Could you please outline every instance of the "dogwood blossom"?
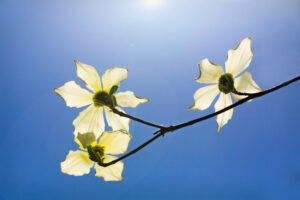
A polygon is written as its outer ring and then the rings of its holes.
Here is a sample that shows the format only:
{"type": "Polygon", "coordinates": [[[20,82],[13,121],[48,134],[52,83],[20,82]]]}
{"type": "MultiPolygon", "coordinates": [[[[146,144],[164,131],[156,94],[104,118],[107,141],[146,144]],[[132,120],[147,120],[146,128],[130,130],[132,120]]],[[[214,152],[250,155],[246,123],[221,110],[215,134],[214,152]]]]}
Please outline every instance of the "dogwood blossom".
{"type": "Polygon", "coordinates": [[[124,168],[124,164],[121,160],[111,166],[103,167],[98,164],[100,162],[107,163],[118,158],[107,154],[116,155],[126,153],[129,143],[131,139],[131,135],[124,130],[117,130],[119,131],[104,132],[100,137],[99,143],[97,143],[96,136],[92,133],[79,134],[75,137],[75,141],[79,146],[80,150],[74,151],[70,150],[66,158],[61,164],[61,172],[67,174],[77,176],[81,176],[89,173],[91,168],[95,167],[95,176],[99,177],[103,177],[105,181],[119,181],[123,180],[122,176],[122,172],[124,168]]]}
{"type": "MultiPolygon", "coordinates": [[[[194,104],[187,109],[204,110],[208,108],[219,93],[221,93],[215,105],[215,111],[218,111],[232,104],[231,94],[236,101],[240,100],[248,96],[243,95],[238,95],[234,93],[236,91],[244,93],[255,93],[263,90],[254,82],[251,75],[248,71],[239,76],[238,75],[244,71],[249,65],[252,59],[253,55],[251,48],[251,38],[246,38],[240,42],[236,49],[228,51],[228,55],[227,59],[225,63],[225,74],[221,65],[216,65],[207,59],[203,59],[199,64],[200,76],[195,80],[200,83],[212,84],[213,85],[206,86],[197,90],[194,95],[194,104]]],[[[218,128],[217,133],[232,117],[233,113],[233,109],[231,109],[216,116],[216,120],[218,124],[218,128]]]]}
{"type": "Polygon", "coordinates": [[[95,68],[89,65],[76,61],[75,62],[77,71],[77,75],[86,85],[92,92],[89,91],[82,88],[73,81],[69,81],[59,88],[54,89],[56,93],[63,98],[67,106],[78,108],[89,105],[89,107],[82,111],[73,122],[75,137],[79,132],[82,133],[93,132],[98,138],[105,129],[105,126],[103,114],[103,109],[104,107],[107,123],[114,130],[123,129],[129,131],[129,119],[118,115],[112,112],[108,107],[115,107],[118,111],[124,112],[122,109],[116,106],[129,107],[135,107],[142,103],[149,101],[149,99],[137,97],[133,92],[129,91],[114,93],[119,89],[120,82],[128,78],[128,71],[126,68],[116,67],[106,70],[102,77],[102,87],[101,84],[100,78],[95,68]]]}

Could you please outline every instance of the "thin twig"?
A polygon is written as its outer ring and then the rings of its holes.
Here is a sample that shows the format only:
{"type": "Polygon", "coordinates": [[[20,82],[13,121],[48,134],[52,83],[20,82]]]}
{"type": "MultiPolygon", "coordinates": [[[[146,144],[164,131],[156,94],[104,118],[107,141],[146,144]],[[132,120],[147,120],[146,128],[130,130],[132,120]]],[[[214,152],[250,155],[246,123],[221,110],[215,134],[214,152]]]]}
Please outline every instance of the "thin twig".
{"type": "Polygon", "coordinates": [[[253,93],[248,93],[240,92],[235,89],[234,90],[232,93],[239,95],[245,96],[249,96],[255,94],[253,93]]]}
{"type": "MultiPolygon", "coordinates": [[[[147,141],[133,150],[122,156],[110,162],[106,163],[102,163],[101,166],[106,167],[116,163],[126,158],[142,149],[149,144],[164,134],[161,130],[159,130],[155,132],[152,134],[160,133],[158,134],[147,141]]],[[[99,164],[100,166],[100,163],[99,164]]]]}
{"type": "Polygon", "coordinates": [[[133,116],[132,116],[120,111],[113,107],[110,107],[110,108],[112,111],[113,112],[123,117],[126,117],[133,120],[144,124],[150,126],[157,128],[160,128],[161,129],[166,127],[162,126],[146,121],[133,116]]]}
{"type": "Polygon", "coordinates": [[[174,126],[164,127],[161,128],[152,134],[156,135],[155,136],[133,150],[129,152],[121,157],[110,162],[101,164],[101,166],[106,167],[107,167],[118,162],[119,161],[124,159],[134,154],[142,149],[157,139],[161,136],[165,135],[166,133],[174,131],[194,124],[213,117],[224,112],[240,105],[248,101],[249,100],[260,97],[280,89],[290,84],[299,80],[300,80],[300,76],[298,76],[294,78],[279,85],[267,90],[260,92],[251,94],[247,97],[225,108],[213,113],[207,115],[203,117],[199,118],[183,123],[174,126]]]}

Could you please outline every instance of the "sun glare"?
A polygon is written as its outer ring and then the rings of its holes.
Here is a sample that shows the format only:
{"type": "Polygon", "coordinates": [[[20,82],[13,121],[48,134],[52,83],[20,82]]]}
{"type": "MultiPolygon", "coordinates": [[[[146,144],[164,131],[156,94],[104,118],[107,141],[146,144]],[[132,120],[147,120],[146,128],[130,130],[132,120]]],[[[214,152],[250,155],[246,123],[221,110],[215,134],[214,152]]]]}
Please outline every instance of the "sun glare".
{"type": "Polygon", "coordinates": [[[160,3],[161,5],[161,0],[145,0],[145,5],[150,8],[158,6],[160,3]]]}

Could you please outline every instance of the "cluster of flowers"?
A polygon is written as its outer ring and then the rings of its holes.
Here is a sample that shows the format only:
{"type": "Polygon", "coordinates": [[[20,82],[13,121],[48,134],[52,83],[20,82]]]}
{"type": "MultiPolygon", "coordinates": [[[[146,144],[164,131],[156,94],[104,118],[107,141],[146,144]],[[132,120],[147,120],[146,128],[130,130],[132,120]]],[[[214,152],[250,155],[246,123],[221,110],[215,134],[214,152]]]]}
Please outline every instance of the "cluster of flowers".
{"type": "Polygon", "coordinates": [[[121,81],[127,79],[128,75],[128,71],[126,68],[114,67],[106,71],[102,77],[102,90],[100,78],[95,68],[89,65],[75,61],[77,71],[77,75],[93,93],[82,88],[72,80],[66,83],[61,87],[55,89],[55,92],[63,98],[67,106],[78,108],[89,105],[89,107],[82,111],[73,122],[75,141],[81,150],[74,151],[70,151],[65,160],[61,164],[61,172],[71,175],[80,176],[89,173],[91,168],[95,165],[96,177],[103,177],[105,181],[118,181],[122,180],[122,173],[124,166],[122,161],[107,167],[101,167],[98,163],[109,162],[117,158],[111,155],[122,154],[126,152],[131,138],[129,131],[129,119],[118,115],[112,112],[110,108],[113,107],[122,112],[123,110],[116,106],[129,107],[135,107],[142,103],[149,101],[148,99],[136,97],[134,93],[130,91],[116,93],[119,87],[121,81]],[[106,132],[103,113],[103,107],[105,111],[106,120],[112,131],[106,132]]]}
{"type": "MultiPolygon", "coordinates": [[[[138,97],[133,92],[129,91],[116,93],[122,80],[128,79],[128,71],[126,68],[114,67],[106,71],[102,77],[102,87],[99,75],[94,67],[75,61],[77,71],[77,75],[93,93],[82,88],[73,81],[67,82],[61,87],[55,89],[55,92],[63,98],[67,106],[80,108],[84,106],[91,105],[81,112],[73,122],[74,128],[74,140],[79,146],[80,150],[74,151],[70,151],[66,158],[61,164],[61,172],[71,175],[80,176],[89,173],[91,168],[94,166],[97,177],[103,177],[105,181],[118,181],[122,180],[122,173],[124,166],[122,161],[106,167],[102,167],[100,163],[106,163],[116,159],[113,155],[122,154],[126,152],[131,138],[129,131],[129,119],[114,113],[110,108],[114,108],[121,112],[125,112],[117,106],[128,107],[135,107],[150,100],[138,97]],[[105,126],[103,114],[104,107],[107,124],[112,128],[112,131],[105,131],[105,126]]],[[[194,104],[187,109],[204,110],[208,108],[219,93],[221,93],[215,105],[215,111],[220,110],[232,104],[231,94],[236,101],[246,97],[241,93],[254,93],[262,91],[253,80],[250,73],[246,72],[239,76],[249,65],[253,56],[251,48],[251,38],[246,38],[240,42],[236,49],[228,51],[228,57],[225,63],[225,74],[221,65],[216,65],[207,59],[202,60],[199,65],[200,74],[196,81],[201,83],[212,84],[197,90],[194,95],[194,104]]],[[[233,108],[218,115],[216,119],[218,126],[217,133],[232,118],[233,108]]]]}

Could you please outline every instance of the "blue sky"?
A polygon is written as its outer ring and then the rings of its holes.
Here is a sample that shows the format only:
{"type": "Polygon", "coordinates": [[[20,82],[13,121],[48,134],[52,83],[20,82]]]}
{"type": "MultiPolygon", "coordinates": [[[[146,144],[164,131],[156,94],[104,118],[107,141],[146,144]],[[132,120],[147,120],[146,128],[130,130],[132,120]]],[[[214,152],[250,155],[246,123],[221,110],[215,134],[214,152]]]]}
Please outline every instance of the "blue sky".
{"type": "MultiPolygon", "coordinates": [[[[145,0],[86,1],[72,0],[60,1],[0,0],[0,15],[1,105],[1,130],[0,199],[178,199],[300,199],[300,129],[299,82],[276,92],[236,108],[231,121],[223,127],[219,135],[216,134],[217,125],[214,119],[168,134],[133,156],[125,160],[124,181],[108,183],[94,176],[94,172],[82,177],[68,176],[60,172],[60,162],[64,160],[69,150],[77,150],[74,140],[72,122],[82,109],[68,108],[52,90],[73,79],[84,86],[76,76],[73,59],[95,66],[100,74],[115,65],[129,68],[129,79],[121,83],[120,91],[133,90],[138,96],[147,97],[151,101],[133,109],[124,109],[130,114],[164,125],[180,123],[213,112],[213,106],[205,111],[185,111],[193,102],[193,93],[204,85],[193,81],[199,75],[197,64],[205,58],[224,66],[228,50],[234,48],[244,38],[251,36],[254,57],[247,71],[251,72],[254,79],[261,88],[266,89],[292,78],[300,74],[300,0],[245,0],[213,1],[195,0],[157,0],[157,4],[150,4],[145,0]]],[[[131,121],[130,128],[133,138],[130,144],[130,150],[149,138],[154,129],[131,121]]]]}

